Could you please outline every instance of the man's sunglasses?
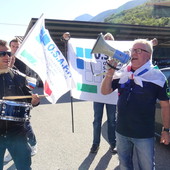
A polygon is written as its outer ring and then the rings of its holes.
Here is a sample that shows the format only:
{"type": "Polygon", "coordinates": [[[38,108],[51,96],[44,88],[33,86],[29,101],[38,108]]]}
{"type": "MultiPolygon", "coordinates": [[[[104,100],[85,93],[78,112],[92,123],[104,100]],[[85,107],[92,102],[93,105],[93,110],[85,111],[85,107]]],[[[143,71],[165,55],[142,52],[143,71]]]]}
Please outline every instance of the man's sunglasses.
{"type": "Polygon", "coordinates": [[[11,56],[11,52],[1,51],[0,52],[0,57],[2,57],[6,55],[8,55],[10,57],[11,56]]]}

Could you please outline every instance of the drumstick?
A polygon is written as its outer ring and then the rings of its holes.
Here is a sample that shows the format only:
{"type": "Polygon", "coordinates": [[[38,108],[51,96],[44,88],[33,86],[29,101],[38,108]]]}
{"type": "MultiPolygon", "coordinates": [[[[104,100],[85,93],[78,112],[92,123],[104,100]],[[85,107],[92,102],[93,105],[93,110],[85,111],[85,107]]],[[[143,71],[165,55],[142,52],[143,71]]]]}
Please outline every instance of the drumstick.
{"type": "MultiPolygon", "coordinates": [[[[3,99],[12,99],[10,100],[15,99],[19,99],[32,98],[31,94],[30,96],[4,96],[3,99]]],[[[49,95],[39,95],[38,94],[39,98],[47,97],[49,95]]]]}

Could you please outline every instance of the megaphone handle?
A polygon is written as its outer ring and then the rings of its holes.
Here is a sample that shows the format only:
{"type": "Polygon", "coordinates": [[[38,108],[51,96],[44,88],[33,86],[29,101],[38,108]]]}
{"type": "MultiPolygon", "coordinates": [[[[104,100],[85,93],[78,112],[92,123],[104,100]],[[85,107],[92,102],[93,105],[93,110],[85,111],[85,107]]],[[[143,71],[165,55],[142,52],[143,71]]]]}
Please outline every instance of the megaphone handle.
{"type": "Polygon", "coordinates": [[[108,62],[107,60],[106,62],[111,68],[115,70],[120,70],[109,63],[108,62]]]}

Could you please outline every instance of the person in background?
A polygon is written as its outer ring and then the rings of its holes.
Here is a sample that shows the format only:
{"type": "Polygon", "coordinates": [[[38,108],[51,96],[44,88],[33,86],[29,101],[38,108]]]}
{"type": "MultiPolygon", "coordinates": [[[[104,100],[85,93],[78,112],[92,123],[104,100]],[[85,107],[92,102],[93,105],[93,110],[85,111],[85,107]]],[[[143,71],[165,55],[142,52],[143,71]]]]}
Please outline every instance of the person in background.
{"type": "Polygon", "coordinates": [[[26,66],[22,61],[15,57],[15,54],[20,45],[20,43],[18,39],[16,38],[17,39],[12,39],[9,43],[10,48],[11,50],[11,54],[13,58],[11,59],[15,61],[12,62],[14,62],[14,66],[20,71],[25,74],[26,74],[26,66]]]}
{"type": "MultiPolygon", "coordinates": [[[[106,75],[103,80],[101,86],[101,90],[102,94],[106,95],[112,93],[116,89],[118,89],[118,99],[117,110],[116,139],[117,143],[116,144],[118,153],[119,163],[120,170],[134,170],[133,153],[137,154],[135,155],[137,160],[136,162],[141,170],[155,170],[154,150],[155,114],[155,109],[157,98],[159,101],[161,106],[162,120],[163,124],[161,138],[161,143],[168,145],[170,142],[169,132],[170,124],[170,107],[169,100],[168,96],[166,92],[167,88],[166,78],[160,70],[152,65],[152,61],[153,47],[154,43],[144,39],[138,39],[134,41],[131,51],[131,62],[127,66],[116,72],[113,68],[108,69],[106,75]]],[[[116,67],[117,63],[113,61],[109,61],[109,63],[116,67]]]]}
{"type": "MultiPolygon", "coordinates": [[[[33,98],[19,99],[15,99],[11,102],[15,103],[16,102],[26,103],[32,105],[33,107],[38,105],[40,101],[40,99],[38,95],[37,94],[33,94],[27,86],[25,77],[22,76],[17,73],[14,69],[10,68],[9,69],[9,65],[11,54],[9,47],[7,46],[7,42],[3,40],[0,40],[0,83],[1,81],[0,90],[1,107],[0,126],[0,169],[2,170],[3,168],[3,161],[6,149],[8,149],[9,153],[11,154],[12,158],[13,159],[17,170],[30,170],[31,168],[31,150],[28,143],[27,136],[27,129],[25,129],[25,122],[23,121],[12,120],[8,120],[5,111],[3,109],[7,107],[8,105],[2,100],[4,96],[22,96],[31,95],[32,97],[33,98]],[[6,107],[2,107],[5,103],[6,107]]],[[[25,114],[25,109],[21,110],[19,110],[20,114],[25,114]]],[[[12,105],[14,110],[9,110],[15,112],[15,108],[13,107],[16,105],[12,105]]]]}
{"type": "MultiPolygon", "coordinates": [[[[11,49],[11,55],[10,60],[9,67],[13,68],[23,73],[22,71],[26,72],[25,71],[26,67],[25,68],[25,64],[20,61],[20,60],[15,57],[15,53],[19,47],[20,45],[20,44],[18,40],[19,39],[12,39],[9,44],[9,45],[11,49]]],[[[28,142],[31,148],[31,156],[34,156],[37,152],[37,142],[36,137],[31,125],[30,121],[26,121],[25,124],[25,128],[28,130],[27,133],[28,142]]],[[[12,160],[12,158],[10,154],[8,153],[4,158],[4,162],[8,162],[12,160]]]]}
{"type": "MultiPolygon", "coordinates": [[[[107,119],[107,131],[108,139],[110,146],[110,150],[112,153],[116,153],[115,147],[116,147],[115,127],[116,125],[116,105],[117,101],[115,99],[114,103],[116,104],[110,104],[95,102],[93,102],[94,115],[93,128],[93,142],[92,146],[90,150],[91,153],[97,153],[98,149],[99,149],[101,133],[101,129],[103,113],[104,106],[106,107],[107,119]]],[[[104,35],[104,39],[106,40],[110,40],[114,41],[114,38],[112,34],[111,33],[107,33],[104,35]]],[[[117,93],[114,94],[117,95],[117,93]]]]}

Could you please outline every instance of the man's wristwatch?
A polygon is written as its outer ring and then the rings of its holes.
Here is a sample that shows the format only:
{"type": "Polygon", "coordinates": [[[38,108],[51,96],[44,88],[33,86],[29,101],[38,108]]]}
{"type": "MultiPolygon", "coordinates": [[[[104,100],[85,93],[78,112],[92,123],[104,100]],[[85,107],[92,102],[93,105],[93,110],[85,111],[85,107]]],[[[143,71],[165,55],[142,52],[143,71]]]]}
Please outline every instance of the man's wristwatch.
{"type": "Polygon", "coordinates": [[[170,130],[169,128],[164,128],[163,126],[162,131],[164,131],[169,132],[170,130]]]}

